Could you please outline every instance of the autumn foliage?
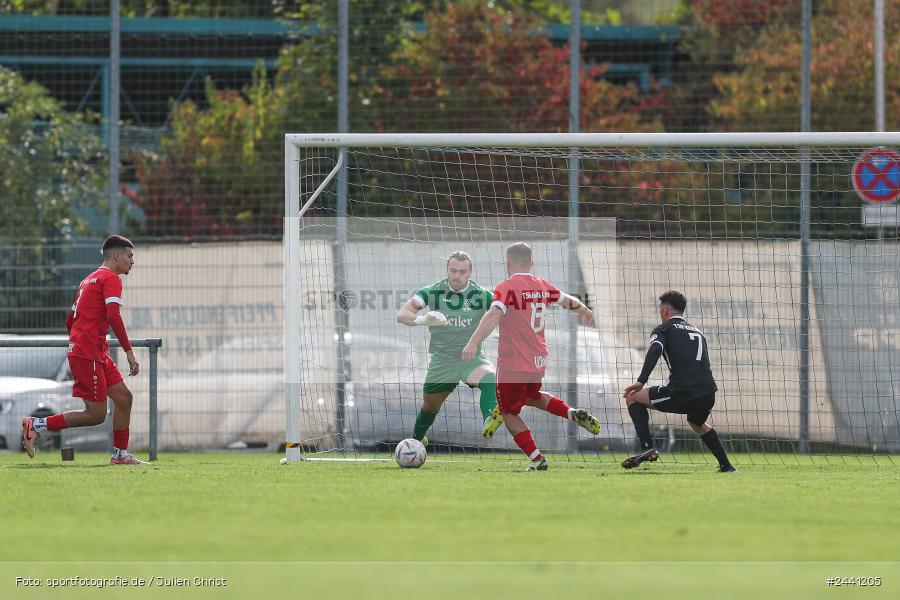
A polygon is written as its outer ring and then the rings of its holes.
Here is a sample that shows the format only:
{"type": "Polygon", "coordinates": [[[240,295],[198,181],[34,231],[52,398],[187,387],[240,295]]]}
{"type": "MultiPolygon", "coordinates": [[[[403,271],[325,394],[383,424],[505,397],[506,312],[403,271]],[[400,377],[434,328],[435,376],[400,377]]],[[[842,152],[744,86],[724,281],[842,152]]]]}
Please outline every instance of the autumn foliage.
{"type": "MultiPolygon", "coordinates": [[[[473,0],[402,4],[385,0],[355,0],[356,13],[372,17],[351,23],[350,122],[351,131],[406,132],[569,132],[569,48],[554,43],[545,35],[546,20],[517,2],[490,3],[473,0]]],[[[253,85],[239,92],[207,87],[207,107],[188,102],[173,108],[171,130],[158,150],[135,157],[140,187],[131,193],[148,216],[144,233],[153,237],[198,237],[280,235],[282,208],[282,152],[284,131],[331,131],[337,122],[335,15],[322,4],[310,3],[299,17],[321,24],[320,33],[283,49],[273,81],[259,74],[253,85]]],[[[608,64],[584,65],[580,80],[581,132],[798,130],[800,109],[800,11],[796,0],[686,0],[682,35],[669,87],[654,85],[648,94],[633,85],[614,85],[604,77],[608,64]]],[[[756,227],[795,222],[796,199],[742,189],[755,180],[750,166],[719,174],[706,164],[694,171],[687,161],[633,160],[612,156],[585,164],[581,172],[581,214],[617,218],[621,229],[651,232],[670,229],[710,236],[729,228],[758,235],[756,227]]],[[[562,155],[518,164],[487,154],[409,154],[390,159],[367,157],[366,181],[351,181],[351,212],[359,216],[470,211],[492,214],[566,214],[567,163],[562,155]],[[438,186],[431,169],[443,160],[456,174],[438,186]]],[[[820,0],[814,3],[812,81],[814,130],[867,130],[873,128],[872,4],[820,0]]],[[[900,110],[900,78],[900,0],[886,0],[887,128],[897,129],[900,110]]],[[[317,209],[332,210],[327,193],[317,209]]]]}
{"type": "MultiPolygon", "coordinates": [[[[836,0],[817,1],[812,25],[811,48],[811,101],[813,129],[819,131],[865,131],[874,129],[874,46],[872,2],[849,3],[836,0]]],[[[755,38],[737,52],[733,71],[717,73],[713,80],[720,94],[709,106],[719,128],[729,130],[768,130],[781,131],[798,130],[800,123],[801,75],[801,31],[798,22],[780,22],[761,29],[755,38]]],[[[895,76],[900,70],[900,0],[886,0],[885,5],[885,73],[887,129],[892,130],[900,126],[900,81],[895,76]]]]}
{"type": "Polygon", "coordinates": [[[257,82],[247,90],[249,98],[234,90],[216,90],[211,84],[207,85],[208,108],[203,110],[190,100],[173,107],[171,131],[158,152],[144,151],[134,157],[137,177],[141,184],[140,192],[130,192],[146,215],[145,234],[154,237],[178,237],[191,238],[270,235],[280,228],[282,209],[271,200],[280,193],[281,154],[269,142],[278,134],[270,120],[266,98],[270,88],[258,77],[257,82]]]}
{"type": "Polygon", "coordinates": [[[790,14],[797,14],[798,3],[794,0],[691,0],[690,5],[698,21],[707,26],[722,31],[729,31],[734,32],[739,30],[754,31],[777,20],[782,20],[790,14]]]}
{"type": "MultiPolygon", "coordinates": [[[[374,102],[380,110],[374,129],[384,131],[527,132],[569,131],[569,49],[567,45],[555,45],[541,32],[544,24],[524,10],[500,10],[482,2],[457,2],[443,10],[426,13],[426,32],[416,36],[395,53],[393,63],[386,68],[374,102]]],[[[636,87],[615,85],[602,78],[605,68],[603,64],[584,67],[580,78],[581,126],[582,131],[636,131],[657,129],[660,124],[645,121],[638,109],[639,98],[636,87]]]]}

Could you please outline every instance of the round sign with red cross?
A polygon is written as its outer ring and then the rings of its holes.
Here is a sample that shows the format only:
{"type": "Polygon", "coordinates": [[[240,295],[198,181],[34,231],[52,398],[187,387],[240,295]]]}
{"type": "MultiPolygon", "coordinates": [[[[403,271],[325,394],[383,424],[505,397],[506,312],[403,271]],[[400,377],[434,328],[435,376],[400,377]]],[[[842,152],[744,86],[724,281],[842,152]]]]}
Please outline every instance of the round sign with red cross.
{"type": "Polygon", "coordinates": [[[863,153],[853,165],[851,171],[851,178],[854,189],[865,202],[882,205],[893,202],[900,197],[900,154],[891,150],[883,148],[874,148],[863,153]]]}

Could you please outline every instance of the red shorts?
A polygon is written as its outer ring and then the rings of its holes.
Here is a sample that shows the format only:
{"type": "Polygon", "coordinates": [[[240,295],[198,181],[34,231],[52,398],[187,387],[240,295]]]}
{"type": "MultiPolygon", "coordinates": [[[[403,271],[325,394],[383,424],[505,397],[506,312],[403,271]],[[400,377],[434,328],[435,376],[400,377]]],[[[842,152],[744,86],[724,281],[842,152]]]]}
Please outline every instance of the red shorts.
{"type": "Polygon", "coordinates": [[[75,356],[69,356],[68,360],[74,383],[72,396],[91,402],[105,402],[107,398],[107,389],[124,380],[110,354],[105,354],[102,361],[97,361],[75,356]]]}
{"type": "Polygon", "coordinates": [[[502,413],[518,415],[528,400],[540,400],[543,375],[542,373],[505,373],[501,371],[498,375],[498,380],[496,389],[498,404],[502,413]]]}

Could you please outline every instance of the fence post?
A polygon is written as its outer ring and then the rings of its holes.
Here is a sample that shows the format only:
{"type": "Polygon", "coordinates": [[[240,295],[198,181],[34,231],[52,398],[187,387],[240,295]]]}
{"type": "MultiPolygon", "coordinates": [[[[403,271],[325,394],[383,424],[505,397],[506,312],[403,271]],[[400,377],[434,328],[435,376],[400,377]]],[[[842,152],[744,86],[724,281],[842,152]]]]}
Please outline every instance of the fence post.
{"type": "Polygon", "coordinates": [[[120,131],[119,125],[121,88],[120,71],[121,46],[120,35],[120,0],[112,0],[110,8],[110,57],[108,65],[109,81],[109,94],[106,99],[109,103],[107,114],[107,120],[109,164],[108,194],[109,198],[108,224],[107,228],[109,234],[118,234],[120,228],[119,205],[120,131]]]}
{"type": "MultiPolygon", "coordinates": [[[[134,348],[148,348],[150,353],[149,382],[149,452],[151,461],[157,458],[157,434],[158,424],[157,391],[158,367],[157,362],[159,349],[163,344],[163,340],[159,338],[149,338],[145,339],[132,339],[131,343],[134,348]]],[[[14,336],[9,338],[0,338],[0,347],[25,348],[40,348],[67,347],[69,343],[68,338],[63,336],[49,337],[14,336]]],[[[108,338],[107,342],[110,348],[120,348],[121,344],[114,338],[108,338]]],[[[106,419],[111,423],[112,419],[106,419]]]]}
{"type": "Polygon", "coordinates": [[[874,17],[875,41],[874,45],[875,85],[875,131],[885,131],[885,83],[884,79],[885,73],[884,69],[885,65],[884,44],[884,0],[874,0],[874,17]]]}
{"type": "MultiPolygon", "coordinates": [[[[578,258],[579,216],[579,186],[580,158],[574,153],[568,159],[568,227],[566,284],[568,289],[582,298],[586,297],[578,258]]],[[[582,63],[581,56],[581,0],[570,0],[569,61],[569,84],[570,88],[569,109],[569,132],[576,133],[580,132],[580,69],[582,63]]],[[[578,339],[579,323],[574,319],[569,319],[567,326],[569,330],[566,373],[566,392],[573,403],[577,401],[579,389],[578,382],[578,339]]],[[[578,437],[578,426],[570,420],[565,427],[566,448],[570,451],[577,451],[578,437]]]]}
{"type": "Polygon", "coordinates": [[[157,460],[158,445],[158,414],[157,391],[157,367],[158,349],[162,344],[162,340],[158,338],[147,339],[149,354],[149,375],[150,379],[149,384],[149,461],[153,461],[157,460]]]}
{"type": "MultiPolygon", "coordinates": [[[[810,349],[810,311],[809,258],[811,207],[810,147],[802,146],[801,151],[803,159],[801,165],[801,198],[800,217],[801,263],[800,348],[799,387],[799,453],[804,454],[809,453],[809,389],[810,378],[809,371],[810,349]]],[[[801,121],[801,132],[811,132],[811,48],[812,0],[803,0],[802,10],[801,121]]]]}

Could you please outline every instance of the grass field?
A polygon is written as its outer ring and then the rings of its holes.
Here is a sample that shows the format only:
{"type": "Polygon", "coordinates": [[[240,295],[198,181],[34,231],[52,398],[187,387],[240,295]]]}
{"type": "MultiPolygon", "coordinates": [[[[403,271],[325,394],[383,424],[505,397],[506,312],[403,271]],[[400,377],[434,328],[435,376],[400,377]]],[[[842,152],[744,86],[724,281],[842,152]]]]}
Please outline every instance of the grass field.
{"type": "Polygon", "coordinates": [[[721,597],[898,597],[900,589],[900,489],[897,465],[886,459],[802,465],[757,464],[736,457],[741,473],[720,476],[711,465],[661,464],[626,472],[614,463],[552,460],[548,473],[522,473],[522,461],[447,462],[433,456],[420,470],[401,470],[391,462],[280,464],[273,454],[165,454],[149,468],[108,468],[105,456],[79,454],[76,463],[61,463],[57,454],[40,454],[31,462],[21,453],[0,454],[3,500],[0,547],[3,575],[0,597],[46,597],[49,577],[227,578],[227,587],[156,585],[95,589],[78,584],[56,589],[64,597],[254,597],[263,589],[305,597],[512,597],[516,598],[721,597]],[[826,577],[882,577],[879,587],[826,586],[826,577]],[[16,585],[16,577],[41,577],[42,587],[16,585]]]}

